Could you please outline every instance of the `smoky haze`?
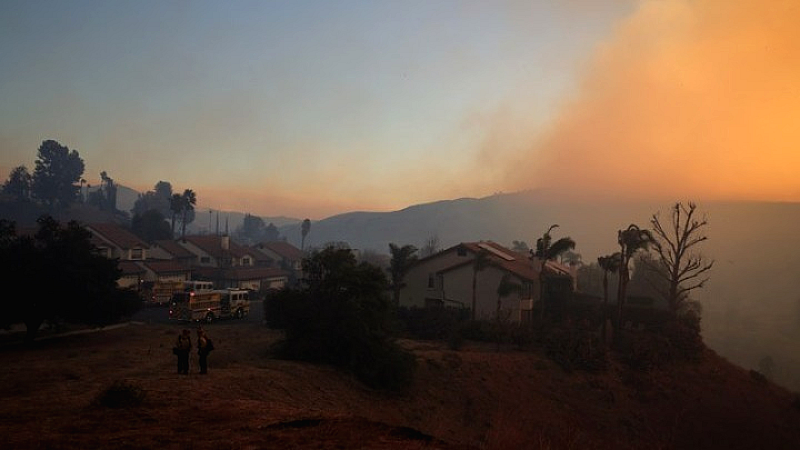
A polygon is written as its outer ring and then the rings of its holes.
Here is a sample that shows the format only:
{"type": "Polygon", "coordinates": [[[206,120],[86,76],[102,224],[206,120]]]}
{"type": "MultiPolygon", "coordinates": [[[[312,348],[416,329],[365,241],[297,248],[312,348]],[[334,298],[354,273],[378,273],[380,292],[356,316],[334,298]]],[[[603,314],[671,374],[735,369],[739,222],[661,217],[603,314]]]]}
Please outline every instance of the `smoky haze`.
{"type": "Polygon", "coordinates": [[[732,2],[708,1],[643,1],[632,15],[623,20],[584,68],[581,83],[546,130],[530,138],[517,152],[511,170],[517,188],[559,186],[562,196],[652,199],[696,198],[800,201],[800,178],[795,174],[800,166],[800,129],[797,112],[800,95],[800,9],[795,1],[763,2],[744,0],[732,2]]]}

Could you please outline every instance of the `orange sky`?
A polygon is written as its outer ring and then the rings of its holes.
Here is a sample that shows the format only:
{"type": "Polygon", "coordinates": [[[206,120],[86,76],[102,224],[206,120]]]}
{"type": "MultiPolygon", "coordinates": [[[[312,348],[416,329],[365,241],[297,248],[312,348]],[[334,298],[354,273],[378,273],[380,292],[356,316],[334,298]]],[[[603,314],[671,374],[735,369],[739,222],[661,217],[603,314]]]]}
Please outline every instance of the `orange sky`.
{"type": "Polygon", "coordinates": [[[558,186],[560,191],[577,196],[606,196],[800,201],[800,3],[793,1],[703,1],[645,1],[633,15],[621,23],[587,66],[584,81],[545,134],[531,137],[531,145],[521,150],[514,179],[517,187],[528,186],[533,179],[537,185],[558,186]]]}
{"type": "Polygon", "coordinates": [[[79,5],[0,2],[0,13],[12,26],[0,28],[0,52],[9,62],[0,79],[0,168],[5,174],[22,163],[32,170],[35,150],[44,139],[54,139],[79,152],[86,163],[85,178],[95,185],[104,170],[118,183],[145,192],[161,180],[171,182],[175,191],[196,190],[199,208],[318,219],[353,210],[397,210],[417,203],[543,187],[572,198],[629,197],[663,201],[733,199],[800,201],[800,3],[796,0],[606,0],[454,2],[380,2],[332,4],[286,3],[181,4],[157,1],[145,7],[119,2],[79,5]]]}

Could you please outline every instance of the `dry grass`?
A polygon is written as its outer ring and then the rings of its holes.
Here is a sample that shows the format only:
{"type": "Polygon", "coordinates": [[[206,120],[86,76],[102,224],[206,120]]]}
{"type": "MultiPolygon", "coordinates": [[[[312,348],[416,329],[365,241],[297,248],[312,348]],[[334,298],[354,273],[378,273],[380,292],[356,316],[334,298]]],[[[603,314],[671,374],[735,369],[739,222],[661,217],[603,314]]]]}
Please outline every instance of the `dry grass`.
{"type": "Polygon", "coordinates": [[[192,374],[179,376],[171,347],[180,325],[134,324],[117,329],[42,341],[32,349],[10,344],[0,348],[0,399],[0,448],[95,449],[155,448],[174,449],[364,448],[369,449],[471,449],[734,448],[800,448],[800,415],[792,394],[771,384],[756,381],[745,372],[710,353],[702,363],[673,368],[670,372],[632,373],[617,364],[602,374],[566,373],[541,355],[470,344],[459,351],[448,350],[446,344],[406,341],[401,343],[416,354],[419,362],[414,385],[407,393],[391,395],[367,389],[348,375],[327,367],[270,358],[269,348],[281,335],[253,323],[218,323],[207,328],[217,347],[209,358],[209,375],[197,375],[196,354],[192,358],[192,374]],[[117,381],[142,389],[142,405],[113,408],[97,404],[97,397],[117,381]]]}

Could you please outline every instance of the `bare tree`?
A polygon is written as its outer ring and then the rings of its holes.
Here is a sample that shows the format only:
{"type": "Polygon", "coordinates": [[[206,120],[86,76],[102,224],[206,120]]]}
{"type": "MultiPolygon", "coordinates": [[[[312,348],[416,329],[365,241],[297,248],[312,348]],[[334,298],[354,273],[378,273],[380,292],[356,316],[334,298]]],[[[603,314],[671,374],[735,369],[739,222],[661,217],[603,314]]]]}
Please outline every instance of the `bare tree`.
{"type": "Polygon", "coordinates": [[[705,259],[701,254],[695,251],[697,246],[708,239],[703,230],[708,223],[705,217],[697,218],[697,205],[691,201],[685,205],[679,202],[672,206],[667,222],[663,223],[659,213],[654,214],[651,219],[655,239],[653,243],[658,257],[655,263],[658,269],[654,272],[666,280],[667,292],[662,293],[666,298],[673,313],[678,313],[683,307],[690,291],[703,287],[708,279],[707,273],[713,267],[714,261],[705,259]]]}
{"type": "Polygon", "coordinates": [[[439,240],[438,236],[434,234],[426,239],[425,243],[420,250],[420,257],[427,257],[436,253],[439,251],[439,240]]]}

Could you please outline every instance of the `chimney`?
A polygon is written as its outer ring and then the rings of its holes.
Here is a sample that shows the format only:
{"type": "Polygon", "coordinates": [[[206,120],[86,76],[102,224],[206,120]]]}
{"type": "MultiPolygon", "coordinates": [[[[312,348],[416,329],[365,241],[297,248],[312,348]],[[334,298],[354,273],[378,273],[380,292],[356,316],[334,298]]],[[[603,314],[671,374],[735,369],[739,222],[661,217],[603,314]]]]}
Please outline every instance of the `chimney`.
{"type": "Polygon", "coordinates": [[[230,248],[230,238],[227,234],[222,236],[221,237],[221,248],[224,250],[229,250],[230,248]]]}

